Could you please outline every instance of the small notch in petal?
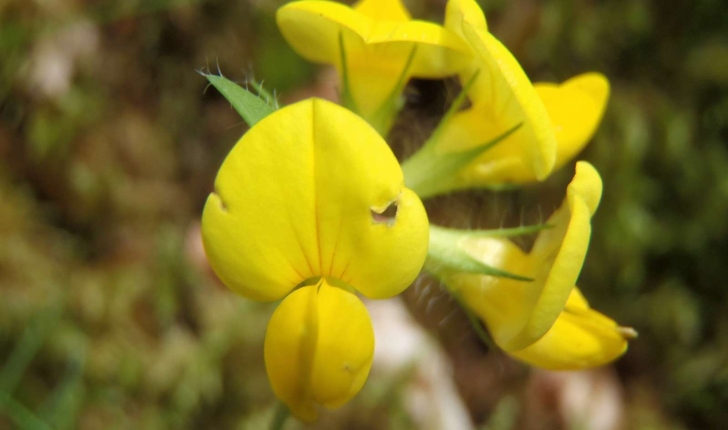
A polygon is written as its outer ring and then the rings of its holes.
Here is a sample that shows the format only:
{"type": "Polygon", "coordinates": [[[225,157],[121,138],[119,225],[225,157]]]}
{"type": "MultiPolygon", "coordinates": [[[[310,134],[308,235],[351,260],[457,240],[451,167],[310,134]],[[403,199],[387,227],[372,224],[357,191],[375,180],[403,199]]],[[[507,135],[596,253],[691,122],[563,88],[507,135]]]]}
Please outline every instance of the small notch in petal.
{"type": "Polygon", "coordinates": [[[397,201],[392,201],[387,207],[380,211],[376,209],[372,208],[371,211],[371,215],[374,223],[379,224],[385,224],[390,227],[395,224],[398,208],[397,201]]]}
{"type": "Polygon", "coordinates": [[[219,205],[220,209],[224,212],[228,212],[228,208],[226,204],[223,200],[220,194],[216,191],[215,191],[211,193],[211,195],[216,197],[219,203],[219,205]]]}

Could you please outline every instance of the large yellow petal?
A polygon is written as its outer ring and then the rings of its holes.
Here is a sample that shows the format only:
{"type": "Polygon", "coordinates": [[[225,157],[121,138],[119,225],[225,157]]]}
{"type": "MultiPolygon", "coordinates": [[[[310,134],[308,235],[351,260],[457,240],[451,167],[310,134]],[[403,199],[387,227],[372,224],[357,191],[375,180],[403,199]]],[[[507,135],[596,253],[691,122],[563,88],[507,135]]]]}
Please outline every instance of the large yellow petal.
{"type": "Polygon", "coordinates": [[[339,35],[342,34],[346,42],[346,54],[355,65],[359,65],[357,57],[364,56],[367,60],[382,63],[382,68],[400,71],[399,63],[391,64],[396,54],[403,54],[405,61],[412,50],[416,47],[416,54],[411,71],[412,75],[425,78],[436,78],[456,74],[470,59],[468,47],[461,39],[441,26],[428,22],[416,20],[406,20],[390,8],[394,8],[399,1],[391,1],[391,7],[382,6],[381,12],[386,19],[369,12],[372,7],[379,6],[380,1],[367,1],[357,9],[333,2],[316,0],[303,0],[289,3],[278,10],[276,17],[279,28],[288,42],[298,53],[311,61],[330,64],[339,65],[340,61],[339,35]],[[365,44],[394,44],[386,50],[368,53],[359,51],[363,48],[355,45],[349,47],[349,40],[355,35],[365,44]],[[384,59],[372,54],[385,54],[384,59]]]}
{"type": "Polygon", "coordinates": [[[556,137],[546,109],[525,73],[512,55],[488,30],[484,18],[474,0],[449,1],[445,27],[466,39],[474,53],[472,65],[460,73],[461,81],[468,82],[477,70],[478,75],[468,92],[477,116],[462,117],[451,124],[445,124],[442,132],[438,139],[440,149],[446,151],[461,149],[490,142],[515,126],[521,124],[520,128],[508,138],[489,150],[463,171],[463,183],[471,185],[499,185],[545,179],[553,169],[556,158],[556,137]],[[467,144],[457,140],[457,135],[472,135],[467,144]]]}
{"type": "Polygon", "coordinates": [[[332,286],[322,279],[317,285],[300,288],[286,297],[271,317],[266,334],[264,349],[266,368],[274,392],[290,409],[295,416],[304,421],[311,422],[317,418],[317,404],[334,409],[352,398],[363,386],[371,366],[374,352],[374,333],[366,308],[354,294],[332,286]]]}
{"type": "Polygon", "coordinates": [[[592,137],[601,121],[609,95],[609,82],[604,76],[598,73],[586,73],[572,78],[559,85],[547,83],[536,83],[534,87],[545,106],[554,127],[558,144],[556,161],[554,169],[560,168],[580,152],[592,137]]]}
{"type": "Polygon", "coordinates": [[[636,337],[636,332],[629,328],[619,327],[613,320],[590,308],[577,288],[573,288],[565,308],[549,331],[539,340],[524,349],[516,351],[509,351],[509,354],[525,362],[537,367],[553,370],[572,370],[595,367],[611,362],[623,354],[627,348],[627,340],[636,337]]]}
{"type": "Polygon", "coordinates": [[[211,194],[203,212],[202,231],[206,251],[213,269],[228,287],[246,297],[262,300],[278,300],[304,280],[324,276],[331,276],[350,284],[369,297],[380,298],[396,295],[409,285],[419,272],[426,256],[429,230],[426,214],[419,198],[403,186],[402,173],[394,156],[385,142],[366,122],[344,108],[323,100],[309,99],[281,109],[256,124],[236,145],[226,159],[215,181],[215,193],[211,194]],[[396,205],[396,215],[387,220],[379,216],[389,205],[396,205]]]}
{"type": "Polygon", "coordinates": [[[409,21],[411,16],[401,0],[362,0],[353,6],[356,11],[374,20],[402,22],[409,21]]]}
{"type": "Polygon", "coordinates": [[[475,28],[477,28],[488,31],[488,27],[484,13],[476,1],[472,0],[448,0],[446,10],[445,26],[452,31],[456,32],[459,36],[464,37],[462,33],[462,22],[465,21],[475,28]]]}
{"type": "Polygon", "coordinates": [[[372,27],[372,20],[347,6],[336,2],[313,0],[304,0],[289,3],[277,10],[276,19],[279,29],[286,40],[297,53],[310,61],[337,65],[340,61],[340,51],[339,38],[341,34],[347,41],[355,36],[365,41],[372,27]]]}

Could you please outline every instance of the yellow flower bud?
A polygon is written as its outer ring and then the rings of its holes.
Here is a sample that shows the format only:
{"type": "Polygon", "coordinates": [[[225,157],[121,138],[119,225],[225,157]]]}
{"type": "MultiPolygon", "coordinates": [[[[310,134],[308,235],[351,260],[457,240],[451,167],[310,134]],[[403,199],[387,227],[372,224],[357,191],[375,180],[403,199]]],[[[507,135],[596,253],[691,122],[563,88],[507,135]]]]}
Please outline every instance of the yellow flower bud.
{"type": "Polygon", "coordinates": [[[347,402],[359,391],[365,382],[372,363],[374,350],[374,334],[370,318],[364,305],[355,295],[340,288],[330,286],[323,278],[317,285],[299,288],[285,298],[274,312],[267,329],[264,349],[266,368],[274,392],[289,408],[295,416],[304,421],[311,422],[317,418],[316,406],[321,405],[328,408],[335,408],[347,402]]]}

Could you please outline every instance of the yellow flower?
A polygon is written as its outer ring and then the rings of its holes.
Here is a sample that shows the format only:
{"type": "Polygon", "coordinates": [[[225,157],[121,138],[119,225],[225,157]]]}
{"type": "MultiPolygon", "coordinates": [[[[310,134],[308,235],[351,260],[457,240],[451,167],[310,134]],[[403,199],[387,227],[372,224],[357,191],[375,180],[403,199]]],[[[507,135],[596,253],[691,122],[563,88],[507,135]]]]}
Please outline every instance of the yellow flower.
{"type": "Polygon", "coordinates": [[[294,415],[304,421],[311,422],[317,418],[316,406],[321,405],[332,409],[344,404],[359,391],[365,382],[372,363],[374,348],[374,335],[372,325],[365,306],[354,294],[329,285],[325,279],[321,279],[317,285],[299,288],[285,298],[273,314],[267,329],[264,351],[266,367],[274,393],[288,406],[294,415]]]}
{"type": "Polygon", "coordinates": [[[429,231],[427,217],[419,198],[404,186],[401,169],[387,144],[365,121],[342,107],[319,99],[310,99],[283,108],[262,119],[243,136],[224,161],[215,181],[215,192],[208,197],[202,217],[203,243],[212,268],[225,284],[240,295],[257,300],[279,300],[300,286],[283,301],[271,321],[266,338],[266,366],[276,394],[302,419],[313,419],[311,402],[333,407],[344,402],[358,391],[366,378],[373,349],[370,321],[363,306],[351,291],[357,290],[369,298],[388,298],[403,291],[418,274],[426,257],[429,231]],[[346,367],[331,367],[340,358],[346,367]]]}
{"type": "Polygon", "coordinates": [[[418,197],[403,185],[401,169],[387,144],[366,122],[344,108],[320,99],[310,99],[283,108],[263,119],[242,137],[224,161],[215,181],[215,192],[210,195],[203,211],[202,230],[206,253],[215,272],[228,287],[246,297],[258,300],[279,300],[305,280],[325,276],[339,279],[371,298],[387,298],[402,292],[420,271],[427,251],[428,225],[426,214],[418,197]],[[389,219],[379,216],[391,205],[397,215],[389,219]]]}
{"type": "Polygon", "coordinates": [[[283,35],[294,50],[310,61],[334,65],[347,86],[343,91],[349,91],[353,103],[350,107],[383,133],[388,130],[396,109],[391,104],[396,103],[402,86],[410,77],[431,78],[440,78],[457,73],[469,59],[469,50],[459,38],[436,24],[412,19],[400,0],[363,0],[353,7],[328,1],[305,0],[288,3],[277,12],[277,23],[283,35]]]}
{"type": "Polygon", "coordinates": [[[595,169],[587,162],[578,162],[575,176],[568,188],[565,201],[546,223],[553,227],[540,232],[530,253],[526,253],[509,240],[492,237],[463,235],[457,245],[478,261],[508,272],[533,278],[532,283],[502,277],[457,273],[443,273],[443,279],[468,307],[484,321],[497,344],[508,353],[536,366],[553,369],[579,368],[601,365],[616,358],[626,350],[629,330],[618,327],[613,321],[592,310],[575,287],[587,250],[591,231],[590,220],[600,201],[602,188],[601,180],[595,169]]]}
{"type": "Polygon", "coordinates": [[[575,77],[561,85],[542,83],[532,84],[512,54],[489,32],[483,13],[473,0],[449,0],[447,8],[446,27],[466,40],[475,55],[471,64],[460,73],[461,82],[467,83],[476,75],[467,93],[473,105],[468,109],[457,113],[444,122],[434,138],[436,149],[440,154],[463,151],[484,145],[520,125],[516,131],[486,151],[459,172],[454,188],[476,186],[495,186],[544,180],[554,169],[562,166],[581,150],[594,133],[601,119],[609,93],[608,81],[601,74],[589,73],[575,77]]]}

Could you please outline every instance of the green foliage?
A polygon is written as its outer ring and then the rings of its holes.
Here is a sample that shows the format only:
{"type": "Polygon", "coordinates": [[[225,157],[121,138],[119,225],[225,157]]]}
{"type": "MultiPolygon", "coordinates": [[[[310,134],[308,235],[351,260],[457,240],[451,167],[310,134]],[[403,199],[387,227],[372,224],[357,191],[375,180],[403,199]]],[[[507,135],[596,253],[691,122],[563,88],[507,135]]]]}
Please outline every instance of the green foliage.
{"type": "MultiPolygon", "coordinates": [[[[277,101],[266,93],[260,95],[256,95],[234,83],[221,75],[220,76],[201,72],[216,89],[230,102],[233,107],[243,118],[250,127],[277,109],[277,101]]],[[[253,86],[260,91],[262,86],[254,82],[253,86]]]]}

